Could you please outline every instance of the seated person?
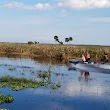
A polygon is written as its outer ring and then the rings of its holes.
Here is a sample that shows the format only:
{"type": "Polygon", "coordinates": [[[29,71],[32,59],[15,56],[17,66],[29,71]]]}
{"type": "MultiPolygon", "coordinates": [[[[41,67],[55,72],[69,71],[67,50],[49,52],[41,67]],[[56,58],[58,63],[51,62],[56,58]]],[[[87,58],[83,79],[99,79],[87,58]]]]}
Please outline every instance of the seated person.
{"type": "Polygon", "coordinates": [[[82,61],[85,62],[86,60],[86,59],[83,53],[82,56],[82,61]]]}
{"type": "Polygon", "coordinates": [[[86,62],[89,62],[91,58],[89,53],[87,51],[86,56],[86,62]]]}

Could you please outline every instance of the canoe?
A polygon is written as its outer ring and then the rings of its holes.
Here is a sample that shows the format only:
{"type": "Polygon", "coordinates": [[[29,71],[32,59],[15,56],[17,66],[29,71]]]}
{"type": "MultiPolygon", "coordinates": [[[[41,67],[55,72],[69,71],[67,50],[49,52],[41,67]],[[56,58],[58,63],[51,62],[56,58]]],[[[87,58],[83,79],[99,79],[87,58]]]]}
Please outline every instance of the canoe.
{"type": "Polygon", "coordinates": [[[100,63],[92,62],[92,61],[88,63],[89,62],[83,62],[77,59],[71,59],[72,60],[69,60],[70,65],[71,63],[71,67],[79,70],[87,71],[91,72],[89,71],[93,72],[97,72],[110,73],[110,64],[109,63],[105,63],[101,62],[100,63]]]}

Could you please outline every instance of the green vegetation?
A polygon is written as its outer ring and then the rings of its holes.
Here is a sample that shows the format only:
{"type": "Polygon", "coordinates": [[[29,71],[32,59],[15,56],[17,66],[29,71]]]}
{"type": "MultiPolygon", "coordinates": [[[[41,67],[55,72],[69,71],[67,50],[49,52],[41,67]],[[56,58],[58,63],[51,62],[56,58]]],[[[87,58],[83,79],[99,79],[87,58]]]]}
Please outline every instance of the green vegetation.
{"type": "Polygon", "coordinates": [[[48,74],[45,70],[42,74],[39,74],[40,79],[41,78],[45,78],[43,79],[47,78],[50,78],[51,76],[49,72],[48,74]]]}
{"type": "Polygon", "coordinates": [[[10,95],[3,96],[5,95],[0,94],[0,104],[5,103],[10,103],[14,101],[14,97],[10,95]]]}
{"type": "Polygon", "coordinates": [[[28,44],[35,44],[31,41],[28,41],[28,44]]]}
{"type": "MultiPolygon", "coordinates": [[[[38,88],[36,87],[51,85],[52,87],[52,89],[56,89],[60,87],[61,87],[60,83],[56,84],[54,84],[51,82],[49,81],[51,80],[46,80],[46,82],[42,81],[36,81],[30,80],[23,78],[16,78],[8,76],[3,76],[5,77],[1,77],[0,80],[0,88],[7,87],[14,91],[23,90],[21,89],[30,88],[38,88]]],[[[51,75],[48,73],[43,73],[38,75],[40,76],[39,77],[44,79],[48,78],[46,79],[50,79],[51,75]]]]}
{"type": "MultiPolygon", "coordinates": [[[[56,84],[51,82],[51,74],[50,69],[51,71],[51,65],[48,69],[48,71],[37,71],[38,78],[41,78],[41,81],[36,81],[36,79],[34,80],[23,78],[17,78],[9,76],[6,76],[0,77],[0,88],[6,88],[6,87],[10,89],[11,90],[16,91],[28,88],[35,88],[43,86],[48,86],[49,84],[51,88],[54,89],[59,89],[57,88],[61,87],[60,83],[56,84]]],[[[5,96],[1,94],[0,95],[0,104],[5,103],[11,103],[14,99],[14,97],[10,95],[5,96]]],[[[15,69],[11,67],[10,69],[9,67],[9,70],[13,70],[15,69]]]]}
{"type": "Polygon", "coordinates": [[[49,82],[45,82],[39,81],[40,82],[36,81],[30,80],[23,78],[15,78],[8,76],[3,76],[5,77],[1,77],[0,80],[0,88],[7,87],[8,87],[12,90],[16,91],[21,90],[27,88],[36,88],[41,86],[45,86],[49,84],[49,82]]]}
{"type": "Polygon", "coordinates": [[[31,41],[28,41],[28,44],[39,44],[39,42],[33,41],[35,42],[31,41]]]}
{"type": "Polygon", "coordinates": [[[62,86],[61,85],[60,83],[56,84],[52,84],[52,89],[56,89],[62,86]]]}
{"type": "Polygon", "coordinates": [[[11,67],[7,69],[11,71],[15,70],[15,68],[11,67]]]}
{"type": "Polygon", "coordinates": [[[67,42],[68,44],[68,42],[73,40],[73,38],[71,37],[67,38],[65,38],[65,42],[67,42]]]}
{"type": "Polygon", "coordinates": [[[40,42],[36,42],[35,40],[34,44],[38,44],[40,42]]]}

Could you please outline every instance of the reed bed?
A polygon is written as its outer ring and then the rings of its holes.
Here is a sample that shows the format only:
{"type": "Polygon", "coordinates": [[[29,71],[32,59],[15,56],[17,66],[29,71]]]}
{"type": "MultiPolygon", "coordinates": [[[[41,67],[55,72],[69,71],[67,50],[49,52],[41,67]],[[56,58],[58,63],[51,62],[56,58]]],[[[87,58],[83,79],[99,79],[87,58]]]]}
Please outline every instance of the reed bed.
{"type": "Polygon", "coordinates": [[[91,45],[93,46],[87,45],[67,45],[51,44],[34,44],[18,43],[0,43],[0,55],[14,55],[27,56],[31,57],[46,58],[63,59],[77,58],[81,58],[81,55],[87,51],[90,53],[92,59],[102,60],[101,59],[105,53],[106,54],[107,54],[110,61],[110,46],[97,46],[91,45]]]}

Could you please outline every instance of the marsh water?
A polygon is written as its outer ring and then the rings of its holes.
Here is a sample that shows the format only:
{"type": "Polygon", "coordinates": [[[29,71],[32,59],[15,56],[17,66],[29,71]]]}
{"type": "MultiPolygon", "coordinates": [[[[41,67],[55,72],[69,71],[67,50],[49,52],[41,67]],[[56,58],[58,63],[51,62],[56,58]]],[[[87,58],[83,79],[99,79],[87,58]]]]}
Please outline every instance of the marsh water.
{"type": "Polygon", "coordinates": [[[63,64],[62,62],[54,63],[50,60],[46,61],[42,60],[44,61],[35,60],[27,58],[14,58],[0,57],[0,77],[4,76],[9,75],[13,77],[30,79],[40,81],[38,80],[43,80],[38,77],[39,70],[40,71],[49,71],[51,75],[50,79],[45,79],[51,81],[51,83],[55,84],[56,83],[60,83],[61,87],[54,89],[52,89],[50,85],[46,86],[42,86],[37,88],[29,88],[17,91],[13,91],[8,88],[9,87],[4,88],[0,88],[0,92],[4,95],[10,94],[10,95],[14,96],[15,100],[11,103],[4,103],[0,105],[0,108],[5,108],[11,110],[110,110],[110,74],[101,73],[89,72],[82,72],[74,70],[69,69],[71,65],[67,64],[63,64]],[[9,68],[13,68],[12,67],[16,68],[14,70],[10,70],[9,68]]]}

